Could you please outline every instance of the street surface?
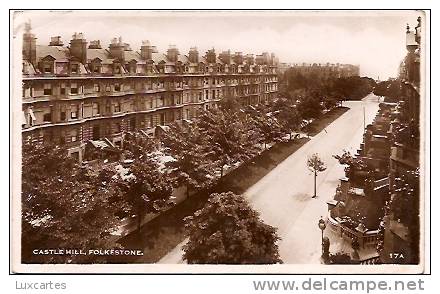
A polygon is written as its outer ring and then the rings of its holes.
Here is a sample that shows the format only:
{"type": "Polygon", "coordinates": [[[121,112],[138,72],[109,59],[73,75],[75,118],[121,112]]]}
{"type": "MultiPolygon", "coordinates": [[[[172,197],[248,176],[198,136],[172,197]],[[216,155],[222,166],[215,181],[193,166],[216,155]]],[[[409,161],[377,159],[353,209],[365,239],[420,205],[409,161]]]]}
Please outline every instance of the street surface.
{"type": "MultiPolygon", "coordinates": [[[[340,154],[344,148],[355,154],[360,145],[364,128],[363,113],[365,108],[365,126],[372,122],[378,109],[378,97],[371,94],[360,101],[344,101],[343,106],[351,108],[342,115],[285,160],[245,192],[245,196],[250,200],[252,206],[259,211],[264,222],[277,228],[280,237],[279,246],[281,258],[285,264],[320,264],[321,246],[321,232],[318,226],[319,216],[327,217],[327,201],[332,199],[340,178],[344,176],[344,169],[331,155],[340,154]],[[313,173],[309,171],[306,164],[308,156],[314,153],[318,153],[327,166],[325,171],[318,174],[317,181],[317,198],[313,199],[313,173]]],[[[172,264],[183,263],[181,248],[185,240],[159,261],[159,263],[172,264]]],[[[330,244],[330,253],[333,248],[330,244]]]]}

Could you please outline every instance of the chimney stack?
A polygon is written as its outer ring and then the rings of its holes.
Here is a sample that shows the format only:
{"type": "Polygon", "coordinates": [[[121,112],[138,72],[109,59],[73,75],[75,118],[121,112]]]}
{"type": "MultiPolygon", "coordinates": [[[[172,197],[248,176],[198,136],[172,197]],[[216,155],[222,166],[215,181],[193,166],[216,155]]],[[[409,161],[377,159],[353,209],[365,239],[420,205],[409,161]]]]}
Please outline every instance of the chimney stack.
{"type": "Polygon", "coordinates": [[[198,47],[191,47],[189,53],[188,58],[190,63],[198,63],[199,61],[199,54],[197,48],[198,47]]]}
{"type": "MultiPolygon", "coordinates": [[[[265,64],[264,63],[264,56],[262,55],[257,55],[256,58],[256,64],[261,65],[265,64]]],[[[304,67],[304,64],[303,65],[304,67]]]]}
{"type": "Polygon", "coordinates": [[[124,53],[126,46],[127,45],[122,42],[122,37],[118,37],[120,38],[113,38],[109,46],[110,56],[111,54],[112,58],[118,59],[122,62],[126,61],[125,60],[125,55],[124,53]]]}
{"type": "Polygon", "coordinates": [[[220,60],[224,63],[226,64],[230,64],[231,62],[231,54],[229,49],[228,51],[224,51],[220,54],[219,55],[220,60]]]}
{"type": "Polygon", "coordinates": [[[31,29],[31,23],[29,23],[31,22],[25,23],[25,31],[23,35],[23,46],[22,50],[23,58],[28,61],[33,65],[36,66],[36,39],[34,34],[32,34],[31,29]]]}
{"type": "Polygon", "coordinates": [[[266,65],[270,64],[270,56],[268,52],[263,52],[262,55],[263,59],[263,63],[266,65]]]}
{"type": "Polygon", "coordinates": [[[142,40],[141,53],[141,58],[144,60],[151,60],[152,58],[152,54],[154,51],[154,46],[151,46],[149,40],[144,40],[143,42],[142,40]]]}
{"type": "Polygon", "coordinates": [[[216,63],[216,55],[214,47],[213,49],[208,50],[206,53],[206,58],[207,62],[211,64],[216,63]]]}
{"type": "Polygon", "coordinates": [[[87,42],[82,33],[76,33],[72,36],[72,40],[70,42],[70,55],[77,58],[82,62],[80,63],[86,64],[87,62],[87,42]]]}
{"type": "Polygon", "coordinates": [[[272,53],[270,55],[270,64],[273,65],[274,65],[276,60],[275,59],[275,55],[276,54],[272,53]]]}
{"type": "Polygon", "coordinates": [[[176,46],[174,45],[169,45],[169,49],[167,51],[167,57],[170,62],[176,62],[179,54],[179,52],[176,46]]]}
{"type": "Polygon", "coordinates": [[[234,58],[234,62],[237,64],[242,64],[243,62],[243,57],[242,52],[235,52],[234,58]]]}

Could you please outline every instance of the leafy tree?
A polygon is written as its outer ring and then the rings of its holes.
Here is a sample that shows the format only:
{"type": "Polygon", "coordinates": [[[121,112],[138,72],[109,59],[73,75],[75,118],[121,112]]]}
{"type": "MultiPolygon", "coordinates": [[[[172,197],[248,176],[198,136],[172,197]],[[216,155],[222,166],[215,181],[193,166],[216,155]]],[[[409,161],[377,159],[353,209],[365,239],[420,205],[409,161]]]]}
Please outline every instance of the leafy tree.
{"type": "Polygon", "coordinates": [[[167,165],[172,171],[172,175],[174,175],[178,183],[182,183],[186,185],[187,197],[189,197],[190,190],[196,190],[208,186],[213,177],[212,163],[207,155],[206,146],[207,144],[206,139],[200,132],[198,128],[195,124],[192,123],[186,126],[182,126],[178,124],[171,124],[169,130],[162,139],[165,147],[165,152],[177,160],[167,163],[167,165]]]}
{"type": "Polygon", "coordinates": [[[246,127],[244,126],[237,113],[229,111],[223,111],[219,109],[210,109],[212,110],[202,112],[196,123],[200,131],[201,135],[205,138],[207,143],[206,147],[209,152],[208,155],[211,160],[220,168],[220,177],[223,177],[224,168],[226,164],[230,165],[239,161],[251,158],[254,154],[253,149],[248,149],[250,140],[249,139],[252,134],[248,133],[246,127]]]}
{"type": "MultiPolygon", "coordinates": [[[[22,261],[26,263],[79,262],[90,261],[91,256],[83,255],[48,255],[40,256],[31,254],[33,249],[62,248],[76,248],[80,249],[95,248],[105,248],[110,246],[111,233],[115,228],[119,220],[116,215],[117,209],[113,202],[114,197],[118,194],[118,190],[114,185],[112,178],[113,174],[110,170],[98,166],[93,169],[82,167],[71,158],[67,156],[67,151],[57,146],[38,144],[33,146],[25,144],[23,148],[22,177],[22,261]]],[[[97,258],[92,262],[100,262],[97,258]]]]}
{"type": "Polygon", "coordinates": [[[310,93],[299,102],[297,106],[298,111],[303,119],[310,119],[317,118],[322,114],[323,106],[321,103],[320,95],[319,92],[315,91],[311,93],[310,93]]]}
{"type": "Polygon", "coordinates": [[[389,79],[391,80],[379,82],[375,87],[373,93],[378,96],[381,96],[386,97],[386,100],[390,100],[394,102],[398,102],[401,92],[400,85],[400,81],[395,79],[389,79]]]}
{"type": "Polygon", "coordinates": [[[387,81],[382,81],[378,83],[377,84],[374,89],[373,93],[377,96],[386,96],[387,94],[387,89],[389,85],[389,82],[387,81]]]}
{"type": "Polygon", "coordinates": [[[148,213],[158,213],[173,204],[169,201],[172,193],[172,184],[168,176],[161,171],[159,164],[153,155],[154,147],[154,142],[149,138],[137,133],[132,134],[128,133],[124,139],[124,148],[126,152],[126,156],[130,156],[133,161],[130,165],[128,173],[121,172],[117,175],[120,180],[120,187],[124,193],[129,212],[137,217],[138,230],[140,231],[144,216],[148,213]]]}
{"type": "Polygon", "coordinates": [[[356,184],[365,184],[365,180],[374,174],[374,170],[366,164],[366,162],[362,158],[358,158],[354,156],[348,151],[344,150],[342,155],[333,155],[334,158],[338,160],[340,164],[347,165],[345,169],[346,176],[351,179],[352,182],[356,184]]]}
{"type": "MultiPolygon", "coordinates": [[[[309,97],[315,95],[312,93],[318,93],[319,101],[324,103],[325,108],[329,109],[337,105],[338,101],[345,100],[359,100],[372,92],[376,84],[374,80],[370,78],[357,76],[343,77],[338,78],[319,74],[319,69],[313,70],[309,72],[302,72],[294,68],[290,68],[280,77],[280,90],[288,93],[292,96],[294,96],[294,92],[303,91],[308,94],[302,97],[309,97]]],[[[320,115],[319,111],[313,111],[313,105],[303,104],[301,114],[304,114],[303,118],[308,119],[316,117],[320,115]]],[[[300,99],[304,102],[311,102],[307,99],[300,99]]],[[[287,97],[287,95],[283,95],[282,97],[287,97]]]]}
{"type": "Polygon", "coordinates": [[[374,87],[376,83],[373,79],[366,77],[353,76],[347,77],[339,78],[335,80],[332,89],[333,91],[344,98],[346,100],[357,100],[361,99],[373,91],[374,87]]]}
{"type": "Polygon", "coordinates": [[[308,158],[307,163],[308,168],[314,173],[314,196],[311,198],[316,198],[316,183],[317,173],[322,172],[326,170],[326,167],[323,161],[322,161],[317,153],[314,154],[308,158]]]}
{"type": "Polygon", "coordinates": [[[281,239],[276,235],[276,229],[262,222],[257,212],[252,209],[244,197],[230,192],[218,194],[212,194],[205,207],[185,219],[188,232],[189,240],[183,247],[184,253],[183,257],[189,264],[267,264],[282,263],[279,254],[276,242],[281,239]]]}
{"type": "Polygon", "coordinates": [[[257,109],[252,114],[252,122],[251,120],[252,127],[259,135],[259,143],[264,144],[264,148],[266,149],[267,144],[271,142],[278,141],[281,139],[283,133],[282,131],[282,127],[275,117],[274,118],[273,113],[267,113],[262,109],[257,109]]]}
{"type": "Polygon", "coordinates": [[[300,116],[297,110],[295,104],[290,100],[281,98],[274,101],[272,107],[272,111],[277,119],[281,126],[281,131],[284,133],[289,133],[291,138],[292,132],[298,130],[301,120],[300,116]]]}
{"type": "Polygon", "coordinates": [[[226,97],[220,100],[219,105],[219,106],[222,111],[233,112],[237,112],[241,110],[242,109],[242,105],[240,104],[236,98],[229,96],[226,97]]]}

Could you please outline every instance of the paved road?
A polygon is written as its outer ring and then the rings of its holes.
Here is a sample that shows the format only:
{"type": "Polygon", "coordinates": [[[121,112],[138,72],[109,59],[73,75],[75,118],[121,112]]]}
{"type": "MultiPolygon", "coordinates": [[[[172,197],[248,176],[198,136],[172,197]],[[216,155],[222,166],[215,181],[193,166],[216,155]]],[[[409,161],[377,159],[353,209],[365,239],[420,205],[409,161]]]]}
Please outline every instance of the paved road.
{"type": "MultiPolygon", "coordinates": [[[[282,240],[279,243],[281,259],[287,264],[315,264],[320,262],[321,246],[321,232],[317,225],[320,216],[326,216],[327,210],[326,201],[332,199],[340,178],[344,175],[343,167],[331,155],[342,153],[342,149],[347,149],[354,153],[362,141],[363,127],[363,113],[365,108],[366,124],[371,123],[378,109],[378,98],[372,94],[360,101],[354,101],[344,102],[344,106],[350,107],[350,109],[285,160],[245,192],[253,207],[261,213],[261,217],[266,223],[278,228],[278,233],[282,240]],[[313,174],[309,172],[306,165],[307,157],[314,153],[318,153],[327,166],[327,170],[319,174],[317,180],[317,198],[312,199],[313,191],[313,174]]],[[[181,244],[158,262],[171,264],[183,263],[182,258],[181,244]]]]}

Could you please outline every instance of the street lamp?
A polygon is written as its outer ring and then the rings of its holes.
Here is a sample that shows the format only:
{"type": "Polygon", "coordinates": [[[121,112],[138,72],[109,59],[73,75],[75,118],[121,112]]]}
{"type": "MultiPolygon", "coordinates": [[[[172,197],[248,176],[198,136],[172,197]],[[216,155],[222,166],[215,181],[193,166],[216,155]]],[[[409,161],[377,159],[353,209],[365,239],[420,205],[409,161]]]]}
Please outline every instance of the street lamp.
{"type": "Polygon", "coordinates": [[[324,253],[324,240],[323,233],[326,227],[326,223],[324,219],[323,220],[322,215],[320,219],[318,222],[318,226],[321,231],[322,235],[321,238],[322,252],[322,256],[324,253]]]}

